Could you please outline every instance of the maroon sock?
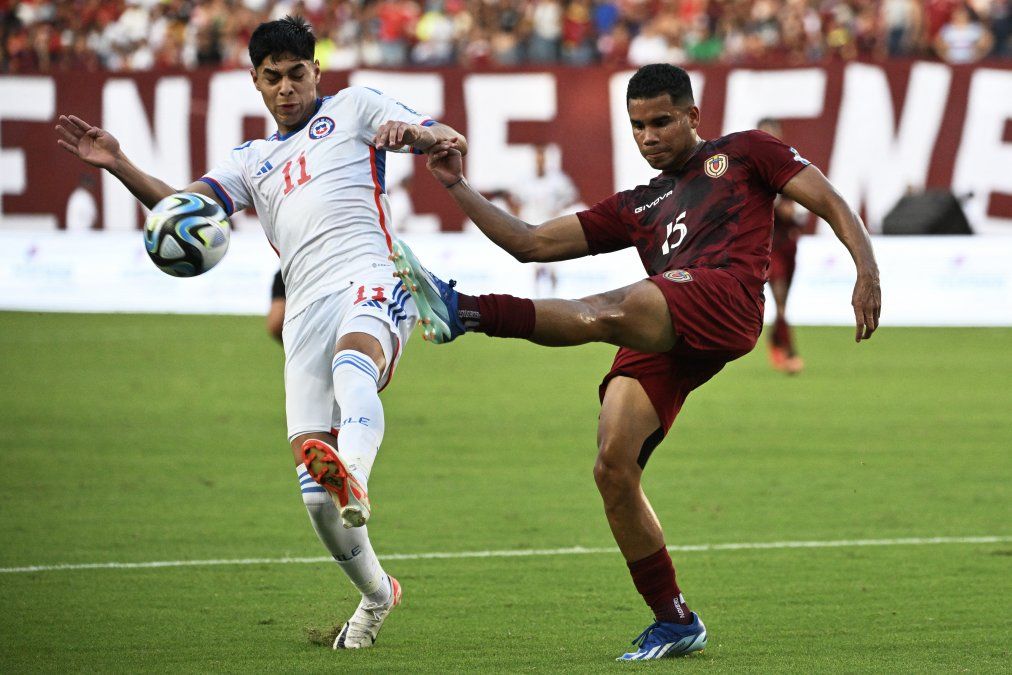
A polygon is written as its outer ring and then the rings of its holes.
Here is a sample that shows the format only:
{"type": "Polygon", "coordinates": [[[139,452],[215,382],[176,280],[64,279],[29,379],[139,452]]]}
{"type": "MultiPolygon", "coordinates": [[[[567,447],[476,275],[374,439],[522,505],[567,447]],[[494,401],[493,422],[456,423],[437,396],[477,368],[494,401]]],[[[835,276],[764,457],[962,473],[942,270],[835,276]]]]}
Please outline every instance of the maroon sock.
{"type": "Polygon", "coordinates": [[[627,563],[636,588],[653,611],[656,619],[660,621],[687,624],[692,622],[690,611],[686,605],[676,581],[675,569],[666,548],[661,548],[658,552],[637,561],[627,563]]]}
{"type": "Polygon", "coordinates": [[[490,336],[499,337],[529,338],[533,333],[535,322],[535,308],[532,300],[506,295],[496,294],[473,296],[458,294],[458,315],[467,330],[482,332],[490,336]]]}

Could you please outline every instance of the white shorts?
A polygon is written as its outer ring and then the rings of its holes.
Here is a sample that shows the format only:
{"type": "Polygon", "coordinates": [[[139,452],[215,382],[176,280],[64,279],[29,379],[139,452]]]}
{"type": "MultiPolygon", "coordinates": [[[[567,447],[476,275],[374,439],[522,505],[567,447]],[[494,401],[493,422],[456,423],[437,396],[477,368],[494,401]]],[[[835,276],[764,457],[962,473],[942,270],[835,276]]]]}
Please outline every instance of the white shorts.
{"type": "Polygon", "coordinates": [[[374,336],[381,344],[387,365],[378,382],[380,391],[389,383],[410,334],[418,319],[415,303],[405,289],[401,280],[392,277],[392,267],[383,266],[364,273],[350,283],[347,289],[316,300],[295,316],[286,318],[284,327],[286,414],[289,441],[301,434],[313,432],[331,432],[340,425],[341,413],[334,396],[331,368],[338,340],[347,333],[360,332],[374,336]]]}

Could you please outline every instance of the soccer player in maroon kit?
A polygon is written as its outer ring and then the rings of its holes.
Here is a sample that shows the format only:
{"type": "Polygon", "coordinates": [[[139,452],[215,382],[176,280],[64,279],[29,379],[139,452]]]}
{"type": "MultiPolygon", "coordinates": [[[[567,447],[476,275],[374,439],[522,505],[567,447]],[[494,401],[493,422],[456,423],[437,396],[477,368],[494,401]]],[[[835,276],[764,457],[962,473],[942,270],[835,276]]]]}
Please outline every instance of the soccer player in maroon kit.
{"type": "MultiPolygon", "coordinates": [[[[803,361],[797,352],[793,337],[793,331],[786,318],[787,301],[796,266],[797,246],[803,224],[799,219],[797,205],[791,200],[781,195],[774,200],[772,244],[768,280],[775,304],[776,313],[772,329],[769,334],[770,360],[774,368],[788,374],[799,374],[803,368],[803,361]]],[[[767,133],[778,139],[782,139],[782,127],[778,120],[764,117],[757,125],[758,129],[767,133]]]]}
{"type": "Polygon", "coordinates": [[[599,390],[602,402],[594,474],[610,527],[638,590],[656,617],[621,660],[657,659],[697,651],[706,646],[706,629],[696,613],[689,610],[678,586],[660,524],[640,485],[647,459],[669,429],[689,392],[710,379],[728,362],[752,350],[763,326],[763,289],[769,263],[774,198],[779,191],[825,219],[851,253],[858,271],[852,299],[858,341],[869,338],[878,325],[880,306],[879,273],[863,223],[818,169],[771,135],[753,130],[706,141],[695,133],[700,119],[686,71],[664,63],[643,66],[628,82],[627,107],[634,137],[645,160],[661,173],[648,184],[610,196],[590,209],[532,226],[489,204],[464,180],[460,153],[448,142],[430,150],[429,169],[488,238],[522,262],[559,261],[636,246],[648,276],[635,284],[578,300],[531,300],[502,295],[467,296],[428,272],[401,241],[394,247],[394,262],[416,300],[427,339],[445,343],[470,330],[496,337],[515,337],[554,347],[605,341],[620,348],[599,390]]]}

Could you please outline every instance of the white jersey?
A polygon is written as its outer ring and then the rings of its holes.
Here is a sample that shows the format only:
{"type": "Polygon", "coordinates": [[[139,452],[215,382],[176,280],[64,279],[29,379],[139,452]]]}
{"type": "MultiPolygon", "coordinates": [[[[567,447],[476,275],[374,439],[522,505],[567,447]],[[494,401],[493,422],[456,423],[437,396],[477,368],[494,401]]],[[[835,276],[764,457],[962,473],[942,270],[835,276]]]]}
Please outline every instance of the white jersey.
{"type": "Polygon", "coordinates": [[[569,212],[568,208],[578,200],[578,193],[571,179],[562,171],[550,171],[542,176],[537,176],[517,184],[511,191],[515,198],[520,202],[519,217],[526,222],[536,225],[569,212]]]}
{"type": "Polygon", "coordinates": [[[350,87],[318,101],[317,109],[306,125],[283,136],[276,133],[267,139],[250,141],[232,151],[231,156],[200,179],[210,185],[225,204],[229,214],[253,206],[268,239],[280,257],[287,298],[286,317],[293,317],[315,300],[345,288],[356,275],[378,263],[387,264],[393,235],[384,181],[385,151],[373,147],[372,140],[381,123],[391,120],[427,125],[434,123],[430,118],[375,90],[363,87],[350,87]]]}

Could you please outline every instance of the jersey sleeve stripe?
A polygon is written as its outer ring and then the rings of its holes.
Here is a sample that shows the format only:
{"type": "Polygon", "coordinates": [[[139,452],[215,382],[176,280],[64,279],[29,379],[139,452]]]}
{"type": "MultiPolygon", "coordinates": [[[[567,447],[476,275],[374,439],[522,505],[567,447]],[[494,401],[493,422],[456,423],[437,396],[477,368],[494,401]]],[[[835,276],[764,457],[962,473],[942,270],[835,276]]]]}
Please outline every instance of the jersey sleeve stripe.
{"type": "Polygon", "coordinates": [[[233,201],[231,198],[221,185],[215,180],[207,176],[199,178],[199,181],[209,185],[221,201],[224,203],[227,215],[231,216],[235,210],[233,201]]]}
{"type": "Polygon", "coordinates": [[[377,162],[377,153],[376,149],[370,146],[369,148],[370,156],[370,164],[372,176],[375,188],[374,191],[374,198],[378,213],[379,225],[385,237],[386,243],[388,250],[392,251],[392,239],[386,225],[385,216],[381,200],[381,196],[384,192],[378,171],[377,162]]]}

